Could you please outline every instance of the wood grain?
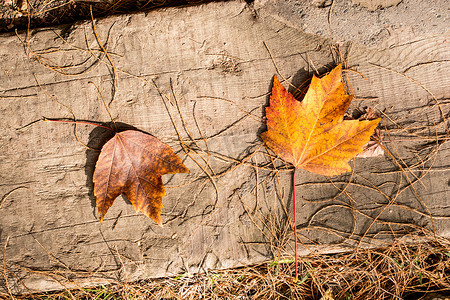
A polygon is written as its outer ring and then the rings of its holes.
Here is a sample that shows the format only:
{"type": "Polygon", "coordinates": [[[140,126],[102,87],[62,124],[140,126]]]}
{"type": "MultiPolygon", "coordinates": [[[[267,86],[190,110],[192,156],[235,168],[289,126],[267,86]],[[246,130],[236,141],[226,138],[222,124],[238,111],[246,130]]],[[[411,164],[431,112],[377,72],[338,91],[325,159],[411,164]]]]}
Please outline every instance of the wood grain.
{"type": "MultiPolygon", "coordinates": [[[[230,1],[190,7],[156,10],[147,14],[125,15],[96,21],[97,35],[111,57],[117,76],[98,43],[89,22],[79,24],[64,42],[58,36],[59,28],[32,31],[28,38],[29,50],[19,40],[26,41],[26,34],[0,36],[0,126],[2,133],[0,140],[0,238],[2,250],[7,240],[5,259],[8,270],[19,275],[29,290],[48,290],[73,286],[165,276],[259,263],[273,258],[278,247],[292,253],[282,236],[271,236],[275,226],[290,229],[281,204],[291,207],[290,172],[282,169],[276,177],[259,137],[264,128],[263,114],[274,73],[298,86],[315,70],[326,71],[333,64],[332,41],[305,33],[260,7],[256,18],[243,2],[230,1]],[[190,176],[162,177],[167,190],[162,217],[164,227],[160,228],[145,217],[135,213],[131,205],[119,197],[109,211],[102,226],[98,221],[92,189],[92,172],[99,152],[86,149],[74,136],[73,125],[37,121],[42,117],[69,118],[111,122],[100,97],[106,101],[115,120],[154,135],[174,148],[191,172],[190,176]],[[59,271],[57,280],[32,270],[59,271]],[[174,124],[189,150],[184,152],[174,124]]],[[[405,159],[399,164],[416,165],[406,176],[389,156],[355,160],[355,174],[328,179],[303,172],[298,174],[297,193],[310,202],[302,201],[297,212],[303,243],[316,243],[300,251],[306,255],[312,248],[324,253],[353,249],[356,245],[386,245],[393,237],[388,225],[400,236],[408,232],[434,231],[439,235],[449,237],[448,174],[448,137],[436,99],[445,115],[449,110],[448,35],[419,37],[412,42],[377,50],[354,44],[347,59],[351,67],[366,77],[348,72],[350,85],[357,97],[356,108],[376,107],[399,124],[386,120],[385,144],[395,157],[405,159]],[[436,153],[436,132],[441,139],[436,153]],[[415,190],[406,186],[414,182],[415,190]],[[405,142],[396,142],[399,135],[405,142]]],[[[106,141],[105,131],[80,124],[75,131],[81,142],[97,150],[106,141]]],[[[10,275],[9,286],[16,293],[26,289],[10,275]]]]}

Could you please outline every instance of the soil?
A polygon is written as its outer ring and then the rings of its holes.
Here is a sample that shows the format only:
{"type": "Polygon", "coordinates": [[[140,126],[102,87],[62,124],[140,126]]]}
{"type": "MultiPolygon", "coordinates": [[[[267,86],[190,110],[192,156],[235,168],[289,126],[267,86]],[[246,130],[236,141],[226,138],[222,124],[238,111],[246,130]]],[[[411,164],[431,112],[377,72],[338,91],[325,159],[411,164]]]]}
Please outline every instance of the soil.
{"type": "Polygon", "coordinates": [[[389,41],[387,46],[397,43],[399,38],[403,40],[410,40],[414,37],[426,34],[437,35],[447,32],[450,27],[450,1],[444,0],[398,0],[394,1],[374,0],[312,1],[320,5],[311,5],[310,1],[288,0],[284,1],[270,1],[274,13],[296,26],[309,33],[331,38],[337,42],[349,41],[374,47],[389,41]]]}

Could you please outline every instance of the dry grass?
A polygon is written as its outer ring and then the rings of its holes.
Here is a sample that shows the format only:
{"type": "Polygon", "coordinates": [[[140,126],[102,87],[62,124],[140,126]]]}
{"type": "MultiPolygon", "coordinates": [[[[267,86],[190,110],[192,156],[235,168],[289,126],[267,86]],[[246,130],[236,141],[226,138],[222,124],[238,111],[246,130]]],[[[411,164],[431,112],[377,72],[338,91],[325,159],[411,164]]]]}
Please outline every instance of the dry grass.
{"type": "Polygon", "coordinates": [[[212,0],[111,0],[30,0],[0,0],[0,32],[7,31],[11,31],[15,29],[29,29],[39,27],[53,26],[60,24],[72,23],[79,20],[90,20],[90,9],[92,9],[96,17],[104,17],[119,14],[148,11],[160,7],[194,5],[212,0]]]}
{"type": "Polygon", "coordinates": [[[92,288],[87,288],[51,293],[34,294],[33,296],[16,297],[16,299],[162,299],[319,299],[327,292],[332,293],[334,299],[406,299],[418,299],[422,296],[434,292],[444,295],[450,291],[450,250],[448,241],[443,240],[430,242],[410,243],[397,241],[389,247],[376,249],[360,249],[354,252],[340,254],[312,256],[301,258],[299,282],[294,282],[294,267],[292,259],[275,260],[261,265],[194,275],[186,274],[171,278],[125,283],[118,282],[112,285],[92,288]]]}

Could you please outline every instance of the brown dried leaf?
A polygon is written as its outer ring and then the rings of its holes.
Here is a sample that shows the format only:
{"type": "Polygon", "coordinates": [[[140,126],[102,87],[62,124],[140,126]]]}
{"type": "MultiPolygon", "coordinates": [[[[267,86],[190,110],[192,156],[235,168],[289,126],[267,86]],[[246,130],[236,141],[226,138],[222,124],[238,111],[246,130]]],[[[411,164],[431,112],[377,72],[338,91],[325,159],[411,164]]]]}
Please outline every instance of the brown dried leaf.
{"type": "Polygon", "coordinates": [[[160,215],[162,206],[162,198],[166,193],[162,182],[161,175],[179,173],[188,173],[189,171],[184,165],[181,160],[169,146],[150,135],[138,131],[129,130],[118,133],[103,146],[94,173],[94,191],[101,222],[115,200],[120,194],[124,193],[134,207],[136,211],[140,211],[160,225],[162,224],[160,215]]]}

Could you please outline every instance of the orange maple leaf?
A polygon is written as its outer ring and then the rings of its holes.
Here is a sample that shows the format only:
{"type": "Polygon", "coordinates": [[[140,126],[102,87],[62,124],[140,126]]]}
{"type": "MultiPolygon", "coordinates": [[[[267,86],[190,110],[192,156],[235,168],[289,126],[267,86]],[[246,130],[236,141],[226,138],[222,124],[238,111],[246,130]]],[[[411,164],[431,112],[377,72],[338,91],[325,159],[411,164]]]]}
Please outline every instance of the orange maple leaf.
{"type": "Polygon", "coordinates": [[[162,197],[166,194],[162,181],[161,174],[188,173],[189,171],[170,147],[153,136],[135,130],[129,130],[118,133],[103,146],[95,168],[93,179],[94,183],[94,191],[101,222],[114,201],[120,194],[124,193],[132,204],[136,211],[141,211],[161,226],[161,219],[162,197]]]}
{"type": "Polygon", "coordinates": [[[340,174],[351,170],[348,161],[363,150],[362,146],[367,143],[381,119],[377,119],[369,121],[343,120],[344,114],[350,104],[352,97],[346,93],[341,77],[341,64],[322,78],[313,77],[309,88],[302,102],[297,101],[281,84],[275,75],[270,102],[270,106],[266,108],[267,126],[269,131],[263,132],[261,136],[266,145],[276,153],[282,159],[293,164],[297,168],[301,168],[311,172],[329,176],[340,174]]]}

